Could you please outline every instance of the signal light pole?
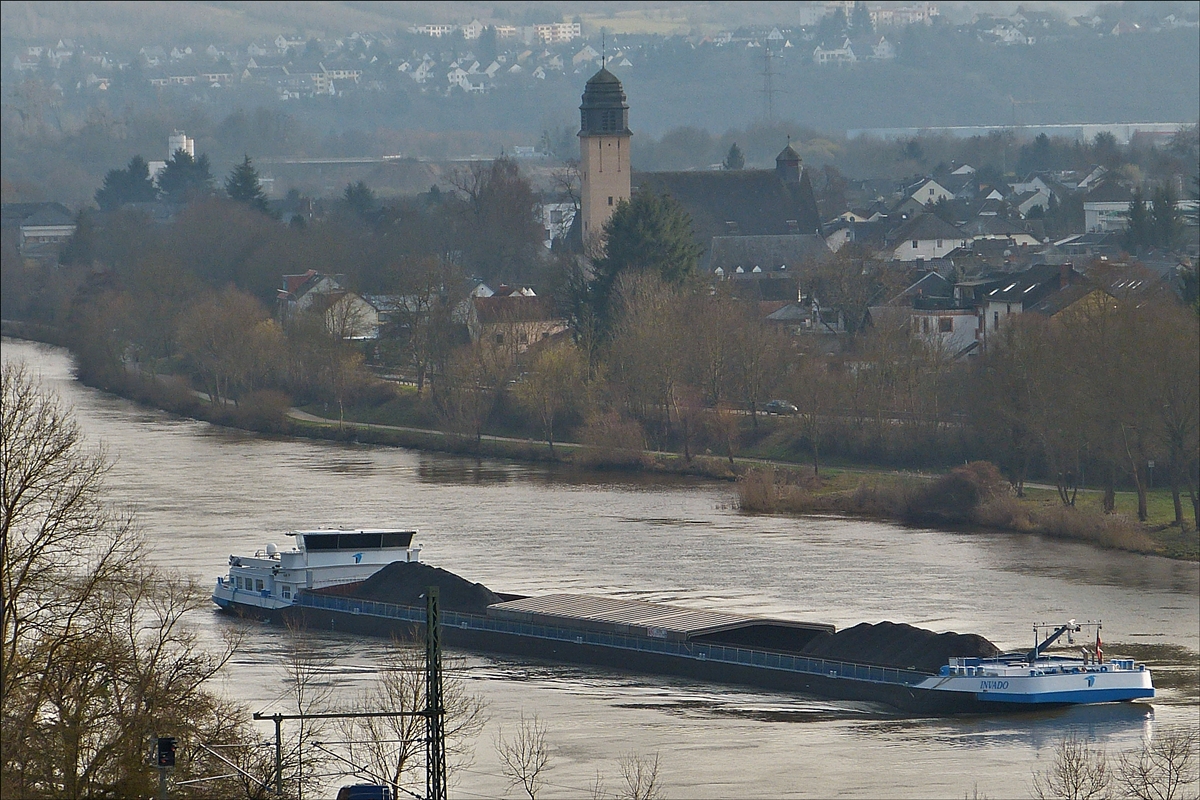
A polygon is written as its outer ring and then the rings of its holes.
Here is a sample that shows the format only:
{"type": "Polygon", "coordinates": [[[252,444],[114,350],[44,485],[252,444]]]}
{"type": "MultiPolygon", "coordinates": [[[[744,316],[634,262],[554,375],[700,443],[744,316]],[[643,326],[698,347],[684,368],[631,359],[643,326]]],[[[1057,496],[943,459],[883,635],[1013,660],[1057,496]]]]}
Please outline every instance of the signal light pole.
{"type": "Polygon", "coordinates": [[[158,769],[160,778],[159,785],[159,800],[168,800],[167,771],[175,766],[176,746],[176,738],[160,736],[157,740],[157,752],[156,765],[158,769]]]}
{"type": "MultiPolygon", "coordinates": [[[[270,720],[275,724],[275,762],[276,796],[283,796],[281,722],[286,719],[329,719],[418,716],[426,718],[427,792],[426,800],[447,800],[446,762],[440,640],[439,588],[431,585],[426,591],[426,708],[420,711],[404,712],[397,711],[293,714],[263,714],[257,711],[251,716],[255,721],[270,720]]],[[[171,739],[171,764],[174,764],[174,740],[171,739]]],[[[165,771],[162,783],[165,791],[165,771]]]]}

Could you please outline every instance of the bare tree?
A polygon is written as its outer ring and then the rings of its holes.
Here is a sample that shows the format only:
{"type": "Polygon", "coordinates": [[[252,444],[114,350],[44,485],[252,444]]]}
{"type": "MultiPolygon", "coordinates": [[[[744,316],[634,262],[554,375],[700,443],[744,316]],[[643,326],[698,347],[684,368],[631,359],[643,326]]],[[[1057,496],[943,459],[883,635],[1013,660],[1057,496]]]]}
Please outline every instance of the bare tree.
{"type": "Polygon", "coordinates": [[[525,380],[517,385],[515,394],[520,403],[537,417],[541,425],[552,455],[554,446],[556,423],[561,423],[563,416],[572,411],[586,393],[585,383],[587,372],[586,362],[579,350],[572,342],[564,341],[541,348],[532,360],[525,380]]]}
{"type": "Polygon", "coordinates": [[[633,752],[624,754],[619,758],[618,763],[624,785],[617,795],[620,800],[659,800],[664,797],[659,774],[660,760],[658,752],[648,756],[633,752]]]}
{"type": "Polygon", "coordinates": [[[527,718],[522,712],[513,738],[506,739],[502,728],[497,732],[495,746],[501,762],[502,773],[510,780],[509,789],[520,784],[531,800],[535,800],[544,782],[543,773],[549,768],[550,756],[546,740],[547,726],[535,715],[527,718]]]}
{"type": "MultiPolygon", "coordinates": [[[[352,704],[355,711],[402,711],[406,716],[350,718],[341,722],[341,730],[348,742],[347,749],[348,760],[361,767],[376,779],[391,786],[394,796],[399,796],[407,782],[416,781],[416,772],[423,763],[425,748],[425,720],[416,714],[426,709],[424,651],[393,640],[388,649],[388,660],[374,684],[352,704]]],[[[457,671],[463,665],[456,659],[443,659],[443,698],[449,774],[468,765],[472,759],[474,741],[486,722],[486,705],[480,697],[469,692],[457,671]]]]}
{"type": "Polygon", "coordinates": [[[1104,751],[1093,749],[1079,734],[1071,733],[1060,739],[1055,748],[1053,765],[1044,770],[1033,773],[1033,795],[1040,800],[1109,800],[1113,797],[1112,778],[1104,751]]]}
{"type": "Polygon", "coordinates": [[[1200,745],[1200,733],[1194,728],[1179,727],[1167,729],[1159,732],[1138,750],[1120,754],[1116,772],[1116,784],[1124,796],[1141,800],[1173,800],[1186,797],[1196,797],[1195,793],[1184,795],[1200,778],[1197,773],[1198,749],[1200,745]]]}
{"type": "MultiPolygon", "coordinates": [[[[335,687],[328,677],[335,673],[335,657],[327,652],[323,652],[311,633],[300,626],[289,622],[283,657],[283,671],[294,710],[301,715],[329,711],[335,687]]],[[[301,718],[298,722],[298,732],[290,738],[285,769],[288,783],[294,786],[294,795],[303,800],[306,784],[315,779],[328,756],[312,746],[324,736],[324,720],[311,721],[301,718]]]]}
{"type": "MultiPolygon", "coordinates": [[[[103,477],[109,466],[101,450],[88,448],[75,421],[57,398],[42,388],[21,364],[4,364],[1,441],[2,461],[0,583],[3,587],[0,669],[0,797],[145,796],[153,792],[151,772],[145,768],[146,746],[154,733],[167,731],[179,738],[185,754],[202,740],[240,741],[240,730],[229,722],[239,711],[205,691],[205,683],[225,663],[237,641],[230,639],[223,653],[203,650],[185,616],[207,603],[207,596],[193,582],[156,574],[144,564],[145,545],[131,518],[112,513],[103,500],[103,477]]],[[[177,765],[176,778],[197,775],[198,765],[185,755],[177,765]]]]}

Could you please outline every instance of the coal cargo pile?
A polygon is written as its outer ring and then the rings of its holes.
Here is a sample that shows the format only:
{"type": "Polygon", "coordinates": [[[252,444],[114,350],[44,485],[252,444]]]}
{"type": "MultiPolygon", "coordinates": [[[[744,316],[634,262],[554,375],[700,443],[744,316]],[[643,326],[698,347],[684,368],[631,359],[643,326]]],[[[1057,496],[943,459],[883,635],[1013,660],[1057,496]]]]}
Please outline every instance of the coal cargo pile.
{"type": "Polygon", "coordinates": [[[502,601],[500,597],[481,584],[471,582],[448,571],[419,562],[393,562],[364,581],[352,594],[356,598],[400,605],[425,607],[424,595],[428,586],[438,586],[440,606],[442,610],[481,614],[485,613],[488,605],[502,601]]]}
{"type": "Polygon", "coordinates": [[[862,623],[834,634],[820,634],[803,648],[803,655],[846,661],[879,665],[928,673],[935,673],[953,657],[969,657],[990,658],[999,654],[999,649],[986,639],[975,634],[938,633],[906,624],[883,622],[877,624],[862,623]]]}

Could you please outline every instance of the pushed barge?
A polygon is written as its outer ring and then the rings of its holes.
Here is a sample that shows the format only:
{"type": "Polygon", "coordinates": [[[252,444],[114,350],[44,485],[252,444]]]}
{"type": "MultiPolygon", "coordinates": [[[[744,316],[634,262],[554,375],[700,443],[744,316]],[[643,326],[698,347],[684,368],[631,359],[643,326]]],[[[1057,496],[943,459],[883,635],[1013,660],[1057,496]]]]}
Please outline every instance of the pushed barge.
{"type": "Polygon", "coordinates": [[[937,653],[905,654],[906,668],[886,665],[887,658],[868,655],[849,660],[822,656],[835,633],[834,626],[691,609],[641,601],[567,594],[526,597],[496,594],[450,573],[421,564],[412,531],[372,530],[295,532],[297,547],[282,552],[272,544],[254,557],[231,556],[229,574],[218,579],[212,598],[223,610],[275,619],[294,619],[314,628],[388,636],[419,636],[426,612],[413,587],[439,584],[442,595],[442,642],[460,648],[808,693],[839,699],[880,702],[910,713],[937,714],[1025,710],[1036,707],[1132,700],[1155,696],[1149,669],[1131,659],[1102,660],[1097,622],[1096,653],[1077,658],[1047,655],[1046,649],[1064,634],[1069,638],[1083,628],[1072,620],[1042,637],[1036,625],[1034,650],[983,657],[953,648],[977,641],[998,652],[981,637],[934,634],[905,626],[857,626],[836,635],[853,638],[860,629],[919,632],[937,653]],[[408,579],[409,593],[389,603],[365,589],[408,579]],[[467,598],[456,609],[449,596],[467,598]]]}

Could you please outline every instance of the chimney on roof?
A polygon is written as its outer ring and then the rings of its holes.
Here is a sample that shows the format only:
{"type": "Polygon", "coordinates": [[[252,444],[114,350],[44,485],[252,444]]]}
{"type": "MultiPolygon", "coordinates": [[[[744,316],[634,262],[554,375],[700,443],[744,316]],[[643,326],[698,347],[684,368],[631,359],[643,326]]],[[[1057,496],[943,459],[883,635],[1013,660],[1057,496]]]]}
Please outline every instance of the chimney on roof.
{"type": "Polygon", "coordinates": [[[1072,264],[1069,262],[1064,262],[1060,267],[1059,273],[1060,285],[1060,289],[1065,289],[1070,284],[1071,280],[1072,264]]]}
{"type": "Polygon", "coordinates": [[[792,219],[788,219],[786,222],[789,235],[797,235],[800,233],[798,220],[792,219]]]}
{"type": "Polygon", "coordinates": [[[740,234],[739,225],[737,221],[729,220],[725,222],[726,231],[726,235],[736,236],[740,234]]]}

